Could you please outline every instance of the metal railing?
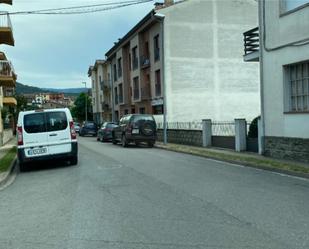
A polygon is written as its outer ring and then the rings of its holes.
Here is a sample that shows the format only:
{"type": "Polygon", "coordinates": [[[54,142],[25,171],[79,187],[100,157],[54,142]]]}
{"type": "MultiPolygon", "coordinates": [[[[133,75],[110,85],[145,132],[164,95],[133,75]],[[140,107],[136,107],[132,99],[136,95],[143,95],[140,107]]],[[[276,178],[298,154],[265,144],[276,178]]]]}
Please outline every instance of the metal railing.
{"type": "Polygon", "coordinates": [[[243,33],[244,39],[244,51],[245,55],[258,51],[259,51],[259,28],[257,27],[255,28],[250,30],[243,33]]]}
{"type": "Polygon", "coordinates": [[[150,66],[150,60],[148,55],[144,55],[140,57],[141,66],[142,68],[146,68],[150,66]]]}
{"type": "Polygon", "coordinates": [[[157,96],[161,96],[161,84],[157,84],[156,82],[155,87],[155,95],[157,96]]]}
{"type": "Polygon", "coordinates": [[[133,98],[134,100],[138,100],[140,97],[140,93],[139,88],[135,88],[133,91],[133,98]]]}
{"type": "Polygon", "coordinates": [[[0,15],[0,27],[3,28],[11,28],[9,29],[13,30],[11,20],[9,15],[8,12],[2,12],[1,10],[0,15]]]}
{"type": "Polygon", "coordinates": [[[5,87],[3,90],[3,96],[6,97],[13,97],[15,94],[15,89],[13,88],[9,88],[5,87]]]}
{"type": "Polygon", "coordinates": [[[215,136],[235,136],[235,122],[228,122],[222,121],[220,122],[212,122],[212,135],[215,136]]]}
{"type": "Polygon", "coordinates": [[[8,77],[13,77],[15,73],[14,74],[14,70],[13,66],[10,61],[2,60],[0,60],[0,78],[1,76],[8,77]]]}
{"type": "MultiPolygon", "coordinates": [[[[167,122],[167,129],[180,130],[202,130],[202,122],[200,121],[194,121],[192,122],[167,122]]],[[[163,129],[163,122],[157,122],[157,129],[163,129]]]]}

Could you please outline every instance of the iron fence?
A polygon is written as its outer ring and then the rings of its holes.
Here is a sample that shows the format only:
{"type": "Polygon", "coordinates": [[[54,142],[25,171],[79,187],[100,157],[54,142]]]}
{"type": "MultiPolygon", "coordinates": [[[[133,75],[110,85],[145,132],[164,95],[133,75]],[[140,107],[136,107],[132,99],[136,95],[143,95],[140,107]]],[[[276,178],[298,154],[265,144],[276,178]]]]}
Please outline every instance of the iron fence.
{"type": "MultiPolygon", "coordinates": [[[[197,121],[195,122],[167,122],[167,129],[186,130],[202,130],[202,123],[201,121],[197,121]]],[[[157,124],[157,128],[159,129],[163,129],[164,125],[163,122],[158,122],[157,124]]]]}
{"type": "Polygon", "coordinates": [[[212,135],[215,136],[235,136],[235,122],[230,122],[222,121],[220,122],[212,122],[212,135]]]}

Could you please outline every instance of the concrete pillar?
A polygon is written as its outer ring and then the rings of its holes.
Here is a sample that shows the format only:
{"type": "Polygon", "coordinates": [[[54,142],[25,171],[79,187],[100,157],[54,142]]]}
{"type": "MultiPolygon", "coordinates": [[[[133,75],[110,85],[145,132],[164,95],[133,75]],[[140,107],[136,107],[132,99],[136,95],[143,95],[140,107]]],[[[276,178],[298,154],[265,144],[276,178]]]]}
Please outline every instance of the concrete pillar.
{"type": "Polygon", "coordinates": [[[263,134],[264,134],[262,122],[261,118],[259,118],[258,121],[258,153],[261,155],[263,155],[264,151],[264,139],[263,134]]]}
{"type": "Polygon", "coordinates": [[[203,147],[210,147],[212,144],[212,124],[211,119],[206,119],[202,120],[202,129],[203,147]]]}
{"type": "Polygon", "coordinates": [[[244,119],[235,119],[235,150],[238,152],[242,151],[246,151],[246,145],[247,127],[246,120],[244,119]]]}

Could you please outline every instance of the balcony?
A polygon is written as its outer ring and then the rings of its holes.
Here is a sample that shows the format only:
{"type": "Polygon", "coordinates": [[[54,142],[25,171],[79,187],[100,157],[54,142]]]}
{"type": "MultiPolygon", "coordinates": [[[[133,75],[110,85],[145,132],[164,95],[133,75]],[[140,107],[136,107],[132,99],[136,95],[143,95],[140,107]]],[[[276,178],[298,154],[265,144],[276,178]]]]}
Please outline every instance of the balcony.
{"type": "Polygon", "coordinates": [[[14,96],[15,92],[15,89],[13,88],[4,88],[3,91],[4,96],[3,99],[3,105],[17,106],[17,102],[14,96]]]}
{"type": "Polygon", "coordinates": [[[14,46],[14,43],[13,30],[9,14],[6,12],[0,12],[0,35],[1,33],[0,40],[0,44],[5,44],[9,45],[14,46]]]}
{"type": "Polygon", "coordinates": [[[115,105],[118,105],[118,94],[115,94],[115,105]]]}
{"type": "Polygon", "coordinates": [[[102,104],[102,109],[105,113],[106,112],[110,110],[109,105],[108,103],[104,101],[102,104]]]}
{"type": "Polygon", "coordinates": [[[119,104],[124,104],[124,100],[123,95],[119,95],[118,98],[119,104]]]}
{"type": "Polygon", "coordinates": [[[144,69],[149,67],[150,65],[150,60],[148,54],[147,56],[143,55],[145,56],[141,56],[140,60],[141,62],[141,68],[144,69]]]}
{"type": "Polygon", "coordinates": [[[16,76],[13,66],[10,61],[4,60],[0,60],[0,86],[15,87],[16,76]]]}
{"type": "Polygon", "coordinates": [[[245,62],[255,62],[259,61],[259,28],[257,27],[255,28],[250,30],[244,33],[243,32],[244,40],[244,52],[245,54],[243,56],[245,62]]]}
{"type": "Polygon", "coordinates": [[[0,0],[0,3],[4,3],[7,4],[12,5],[12,0],[0,0]]]}
{"type": "Polygon", "coordinates": [[[141,100],[150,100],[151,96],[150,91],[150,87],[146,86],[147,87],[142,87],[141,90],[141,100]]]}

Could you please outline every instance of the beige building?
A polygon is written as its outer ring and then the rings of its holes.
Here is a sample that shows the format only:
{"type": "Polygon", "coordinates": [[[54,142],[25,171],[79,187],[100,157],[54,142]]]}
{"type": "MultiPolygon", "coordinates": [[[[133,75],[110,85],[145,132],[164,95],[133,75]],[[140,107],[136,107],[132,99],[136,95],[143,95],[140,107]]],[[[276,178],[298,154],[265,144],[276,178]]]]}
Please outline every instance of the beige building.
{"type": "Polygon", "coordinates": [[[100,124],[106,121],[111,121],[112,119],[111,86],[110,65],[104,60],[96,60],[94,65],[89,67],[88,71],[88,75],[91,79],[92,108],[94,120],[96,123],[100,124]]]}
{"type": "MultiPolygon", "coordinates": [[[[4,108],[12,107],[14,108],[17,104],[16,100],[14,97],[15,93],[16,75],[12,63],[9,61],[4,53],[0,51],[0,112],[4,108]]],[[[14,46],[14,40],[12,27],[10,18],[9,14],[0,15],[0,45],[6,44],[7,45],[14,46]]],[[[9,132],[3,128],[9,128],[6,124],[4,127],[4,122],[0,114],[0,146],[5,142],[6,142],[9,136],[12,135],[12,129],[14,129],[14,123],[10,122],[9,124],[11,128],[9,132]]],[[[0,4],[3,3],[8,4],[12,4],[12,0],[0,0],[0,4]]]]}
{"type": "Polygon", "coordinates": [[[275,157],[296,160],[309,163],[309,31],[308,27],[309,21],[309,0],[282,0],[266,1],[259,1],[259,31],[249,33],[247,33],[247,52],[244,58],[248,61],[260,61],[261,85],[262,117],[262,129],[261,133],[264,139],[264,154],[275,157]],[[257,39],[259,33],[260,40],[257,39]]]}
{"type": "Polygon", "coordinates": [[[258,65],[253,63],[245,63],[241,55],[243,38],[242,33],[258,23],[257,2],[250,0],[188,0],[175,2],[169,0],[162,4],[157,3],[154,10],[149,13],[106,53],[107,59],[111,65],[111,73],[113,86],[114,116],[116,120],[127,113],[150,113],[156,115],[157,120],[161,120],[165,105],[167,120],[173,122],[182,122],[199,121],[208,118],[219,121],[230,121],[236,118],[244,118],[250,121],[260,114],[259,83],[259,74],[258,65]],[[163,100],[165,94],[165,104],[163,100]]]}

